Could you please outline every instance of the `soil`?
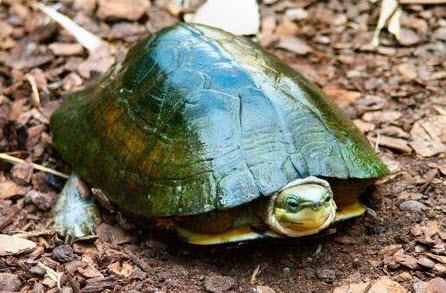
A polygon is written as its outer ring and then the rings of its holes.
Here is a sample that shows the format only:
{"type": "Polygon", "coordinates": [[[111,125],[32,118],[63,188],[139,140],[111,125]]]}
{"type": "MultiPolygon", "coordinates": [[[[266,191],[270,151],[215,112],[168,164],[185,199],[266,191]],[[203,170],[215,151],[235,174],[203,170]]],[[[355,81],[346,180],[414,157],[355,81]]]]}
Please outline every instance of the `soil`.
{"type": "MultiPolygon", "coordinates": [[[[368,194],[370,205],[375,212],[330,228],[321,235],[304,239],[268,240],[212,247],[194,247],[181,242],[177,236],[137,228],[118,213],[102,212],[103,221],[97,228],[98,236],[71,243],[53,233],[50,210],[65,180],[32,167],[31,162],[66,173],[70,170],[52,147],[48,119],[66,95],[90,82],[110,65],[108,61],[97,67],[89,65],[88,52],[78,45],[72,36],[33,7],[33,0],[2,0],[0,7],[0,151],[26,161],[14,166],[0,160],[0,233],[29,239],[36,244],[22,243],[26,250],[0,255],[0,291],[44,292],[330,292],[341,285],[371,281],[386,275],[409,291],[418,290],[423,282],[446,275],[446,157],[446,21],[446,7],[442,5],[404,5],[401,22],[403,34],[398,40],[385,30],[380,35],[381,46],[371,46],[373,31],[379,17],[379,6],[367,0],[349,1],[265,1],[261,6],[261,31],[257,39],[262,45],[317,84],[343,108],[365,134],[391,169],[392,174],[378,182],[368,194]]],[[[122,59],[127,49],[139,39],[180,20],[185,12],[193,12],[199,3],[189,0],[190,7],[182,7],[179,1],[152,1],[150,6],[125,12],[113,13],[113,0],[68,0],[59,2],[59,10],[85,28],[108,42],[112,61],[122,59]]]]}

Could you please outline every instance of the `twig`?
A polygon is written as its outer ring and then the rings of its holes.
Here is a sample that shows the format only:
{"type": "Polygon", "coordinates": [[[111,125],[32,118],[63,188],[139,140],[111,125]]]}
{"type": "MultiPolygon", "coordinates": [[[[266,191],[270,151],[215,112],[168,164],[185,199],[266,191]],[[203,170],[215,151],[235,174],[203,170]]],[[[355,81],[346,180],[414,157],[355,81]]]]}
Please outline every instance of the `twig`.
{"type": "Polygon", "coordinates": [[[380,131],[377,132],[377,137],[374,149],[376,153],[377,151],[378,153],[381,138],[380,133],[380,131]]]}
{"type": "Polygon", "coordinates": [[[446,116],[446,110],[443,109],[437,106],[433,106],[433,107],[439,114],[444,115],[446,116]]]}
{"type": "Polygon", "coordinates": [[[54,9],[43,5],[38,3],[38,8],[59,24],[65,29],[84,47],[91,53],[95,52],[98,48],[109,45],[100,38],[86,30],[64,15],[60,13],[54,9]]]}
{"type": "Polygon", "coordinates": [[[318,245],[315,252],[312,256],[313,257],[317,255],[321,252],[322,248],[322,246],[323,245],[319,244],[318,245]]]}
{"type": "Polygon", "coordinates": [[[255,284],[257,280],[256,279],[257,276],[260,270],[260,265],[258,265],[253,272],[250,279],[250,284],[253,285],[255,284]]]}
{"type": "Polygon", "coordinates": [[[19,232],[15,234],[12,235],[15,237],[28,239],[27,238],[42,236],[46,236],[55,234],[55,231],[53,230],[37,230],[33,231],[29,231],[19,232]]]}
{"type": "MultiPolygon", "coordinates": [[[[68,179],[69,176],[65,174],[49,168],[43,166],[38,164],[32,163],[31,163],[33,168],[37,170],[52,174],[58,176],[62,178],[68,179]]],[[[13,164],[26,163],[26,161],[9,155],[4,153],[0,153],[0,159],[8,162],[13,164]]]]}
{"type": "Polygon", "coordinates": [[[31,99],[32,103],[35,107],[40,108],[40,97],[35,79],[32,75],[28,74],[26,74],[26,77],[31,86],[33,94],[31,99]]]}
{"type": "Polygon", "coordinates": [[[46,275],[48,275],[52,280],[56,282],[58,288],[60,289],[61,287],[61,279],[62,273],[56,271],[51,268],[40,262],[37,262],[37,265],[46,271],[46,275]]]}

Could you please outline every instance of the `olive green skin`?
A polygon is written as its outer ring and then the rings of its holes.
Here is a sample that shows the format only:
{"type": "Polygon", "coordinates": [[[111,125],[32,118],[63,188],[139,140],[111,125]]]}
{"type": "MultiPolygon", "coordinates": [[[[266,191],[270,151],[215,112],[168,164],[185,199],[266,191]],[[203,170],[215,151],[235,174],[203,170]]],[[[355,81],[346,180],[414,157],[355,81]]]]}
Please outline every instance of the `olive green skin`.
{"type": "Polygon", "coordinates": [[[88,183],[103,190],[120,209],[137,216],[152,217],[200,214],[214,210],[228,209],[274,193],[290,181],[312,175],[331,178],[377,178],[387,174],[388,170],[375,153],[365,138],[346,115],[314,85],[281,61],[246,38],[232,35],[221,30],[201,25],[177,24],[142,41],[129,51],[124,61],[91,86],[68,97],[50,119],[54,145],[65,161],[88,183]]]}

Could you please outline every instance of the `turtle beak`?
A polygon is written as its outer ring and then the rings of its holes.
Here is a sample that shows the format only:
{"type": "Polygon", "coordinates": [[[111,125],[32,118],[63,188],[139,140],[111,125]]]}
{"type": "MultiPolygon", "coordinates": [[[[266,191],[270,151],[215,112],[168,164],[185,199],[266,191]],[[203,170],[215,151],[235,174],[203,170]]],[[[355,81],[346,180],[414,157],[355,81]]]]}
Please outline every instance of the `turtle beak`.
{"type": "Polygon", "coordinates": [[[309,235],[317,233],[327,227],[335,221],[336,213],[336,205],[329,184],[324,180],[313,177],[302,179],[287,186],[282,190],[270,204],[268,215],[266,222],[274,232],[290,237],[297,237],[309,235]]]}
{"type": "Polygon", "coordinates": [[[276,217],[282,226],[295,232],[302,235],[307,235],[314,234],[329,226],[334,220],[336,213],[336,205],[334,201],[331,197],[328,197],[316,202],[311,201],[302,203],[302,208],[297,213],[290,213],[283,209],[276,209],[275,213],[276,217]]]}

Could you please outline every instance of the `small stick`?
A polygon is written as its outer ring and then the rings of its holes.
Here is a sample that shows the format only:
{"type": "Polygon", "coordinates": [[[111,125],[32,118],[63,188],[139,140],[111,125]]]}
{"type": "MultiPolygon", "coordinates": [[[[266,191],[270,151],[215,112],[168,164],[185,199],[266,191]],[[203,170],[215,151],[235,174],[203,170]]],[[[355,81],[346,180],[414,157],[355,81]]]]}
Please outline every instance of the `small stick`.
{"type": "Polygon", "coordinates": [[[12,235],[15,237],[28,239],[27,238],[42,236],[46,236],[55,234],[55,231],[53,230],[36,230],[34,231],[19,231],[15,234],[12,235]]]}
{"type": "MultiPolygon", "coordinates": [[[[38,164],[32,163],[31,163],[33,168],[37,170],[52,174],[60,177],[66,179],[68,179],[69,176],[65,174],[49,168],[43,166],[38,164]]],[[[9,155],[4,153],[0,153],[0,159],[1,159],[8,162],[13,164],[26,163],[26,161],[9,155]]]]}
{"type": "Polygon", "coordinates": [[[253,285],[255,284],[257,280],[256,278],[258,274],[260,271],[260,265],[258,265],[253,272],[250,279],[250,284],[253,285]]]}
{"type": "Polygon", "coordinates": [[[439,114],[444,115],[446,116],[446,110],[443,109],[437,106],[433,106],[433,107],[439,114]]]}
{"type": "Polygon", "coordinates": [[[77,41],[91,53],[95,52],[98,48],[102,47],[108,44],[100,38],[88,31],[83,28],[70,19],[66,16],[60,13],[54,9],[43,5],[38,3],[38,8],[59,24],[70,33],[72,34],[77,41]]]}
{"type": "Polygon", "coordinates": [[[31,99],[32,103],[35,107],[40,108],[40,97],[35,79],[32,75],[28,74],[26,74],[26,77],[31,86],[33,94],[31,99]]]}
{"type": "Polygon", "coordinates": [[[378,152],[381,138],[380,134],[380,130],[379,132],[378,130],[376,142],[374,150],[376,151],[374,152],[378,152]]]}

